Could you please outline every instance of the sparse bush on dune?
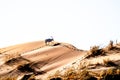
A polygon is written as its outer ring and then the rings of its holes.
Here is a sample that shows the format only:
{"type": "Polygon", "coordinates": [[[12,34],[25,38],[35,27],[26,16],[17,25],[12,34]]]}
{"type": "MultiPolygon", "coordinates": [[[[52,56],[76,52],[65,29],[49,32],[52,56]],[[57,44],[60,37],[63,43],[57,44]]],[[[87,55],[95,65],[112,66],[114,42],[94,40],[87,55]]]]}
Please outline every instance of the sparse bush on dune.
{"type": "Polygon", "coordinates": [[[29,62],[30,62],[30,61],[22,57],[14,57],[16,58],[12,58],[5,62],[5,64],[11,66],[16,65],[20,65],[25,64],[29,62]]]}
{"type": "Polygon", "coordinates": [[[66,70],[63,76],[63,78],[64,80],[75,79],[78,77],[76,76],[77,74],[74,68],[70,68],[66,70]]]}
{"type": "Polygon", "coordinates": [[[104,50],[109,51],[113,49],[114,48],[113,41],[111,40],[108,45],[108,46],[105,47],[104,50]]]}
{"type": "Polygon", "coordinates": [[[35,75],[31,74],[27,75],[24,75],[22,79],[20,80],[36,80],[35,77],[35,75]]]}
{"type": "MultiPolygon", "coordinates": [[[[106,55],[106,53],[107,53],[111,50],[113,50],[120,51],[120,48],[119,48],[113,44],[113,41],[110,41],[108,45],[109,46],[107,46],[104,48],[100,48],[99,46],[95,46],[91,47],[89,51],[88,52],[88,56],[85,58],[95,57],[101,55],[106,55]]],[[[116,43],[116,45],[117,45],[117,44],[116,43]]]]}
{"type": "Polygon", "coordinates": [[[77,70],[69,69],[63,74],[60,74],[60,73],[53,75],[46,79],[49,80],[120,80],[120,69],[114,69],[102,70],[98,72],[90,71],[86,69],[81,70],[77,70]]]}
{"type": "Polygon", "coordinates": [[[101,55],[105,55],[105,51],[104,50],[99,48],[99,46],[95,46],[91,47],[91,48],[88,52],[88,56],[85,58],[95,57],[101,55]]]}
{"type": "Polygon", "coordinates": [[[21,56],[17,53],[12,54],[14,53],[10,54],[12,53],[8,54],[5,54],[5,61],[7,61],[13,58],[14,58],[21,56]]]}
{"type": "Polygon", "coordinates": [[[105,65],[107,67],[111,67],[111,66],[115,67],[119,66],[113,62],[115,61],[109,60],[108,58],[103,60],[103,65],[105,65]]]}
{"type": "Polygon", "coordinates": [[[53,75],[47,78],[47,80],[57,80],[58,77],[59,79],[60,80],[96,80],[98,79],[90,74],[88,73],[90,72],[85,69],[83,70],[77,70],[77,71],[71,68],[70,68],[66,70],[64,74],[59,74],[61,73],[53,75]],[[56,75],[57,75],[57,76],[56,77],[56,75]]]}
{"type": "Polygon", "coordinates": [[[12,54],[5,54],[5,61],[7,61],[13,58],[15,56],[12,54]]]}
{"type": "Polygon", "coordinates": [[[14,65],[14,64],[19,62],[19,58],[11,58],[13,59],[9,59],[9,60],[5,62],[5,64],[10,65],[14,65]]]}
{"type": "Polygon", "coordinates": [[[120,49],[120,43],[115,42],[117,43],[115,45],[113,41],[110,41],[108,45],[108,47],[107,45],[104,49],[103,47],[104,51],[105,51],[109,53],[113,53],[109,51],[115,51],[113,52],[119,53],[120,49]]]}
{"type": "Polygon", "coordinates": [[[100,76],[100,80],[120,80],[120,69],[109,69],[101,72],[99,78],[100,76]]]}
{"type": "Polygon", "coordinates": [[[113,47],[113,41],[110,41],[108,46],[108,50],[111,50],[113,47]]]}
{"type": "Polygon", "coordinates": [[[79,80],[97,80],[97,78],[91,75],[87,69],[82,69],[84,70],[80,71],[78,75],[75,76],[77,76],[79,80]]]}
{"type": "Polygon", "coordinates": [[[31,68],[30,64],[23,64],[25,65],[21,65],[17,67],[18,70],[22,72],[34,72],[34,69],[31,68]]]}

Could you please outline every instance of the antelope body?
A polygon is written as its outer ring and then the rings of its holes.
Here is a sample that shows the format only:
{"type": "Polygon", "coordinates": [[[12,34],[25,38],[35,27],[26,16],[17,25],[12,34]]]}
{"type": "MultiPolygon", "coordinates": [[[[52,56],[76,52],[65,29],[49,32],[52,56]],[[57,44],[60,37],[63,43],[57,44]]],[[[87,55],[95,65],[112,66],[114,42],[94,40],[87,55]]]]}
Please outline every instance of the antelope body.
{"type": "Polygon", "coordinates": [[[54,41],[53,37],[50,37],[52,38],[45,39],[45,43],[47,46],[50,42],[54,41]]]}

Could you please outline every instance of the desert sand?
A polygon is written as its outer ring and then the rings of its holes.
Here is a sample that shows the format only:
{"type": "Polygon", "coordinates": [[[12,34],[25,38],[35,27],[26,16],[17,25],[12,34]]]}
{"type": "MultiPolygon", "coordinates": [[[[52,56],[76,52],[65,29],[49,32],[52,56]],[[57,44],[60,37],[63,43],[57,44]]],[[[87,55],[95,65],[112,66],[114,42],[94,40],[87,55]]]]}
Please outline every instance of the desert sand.
{"type": "Polygon", "coordinates": [[[111,41],[110,43],[107,47],[103,48],[100,49],[100,48],[96,46],[87,51],[78,49],[72,45],[67,43],[59,42],[50,42],[47,46],[44,41],[36,41],[32,42],[20,44],[15,45],[3,48],[0,48],[0,80],[7,80],[5,79],[12,80],[27,80],[31,78],[33,78],[39,80],[58,80],[54,78],[57,77],[61,76],[61,79],[59,80],[70,80],[68,79],[75,80],[93,80],[93,77],[91,76],[94,76],[94,80],[103,80],[104,77],[105,79],[106,80],[107,80],[110,78],[110,80],[120,80],[116,78],[120,78],[119,73],[120,75],[120,43],[118,44],[113,44],[111,41]],[[114,73],[114,79],[111,79],[111,77],[105,77],[108,75],[107,74],[112,75],[112,77],[114,73]],[[74,68],[75,69],[71,71],[72,68],[74,68]],[[67,69],[69,71],[66,73],[67,69]],[[60,72],[58,73],[56,75],[56,72],[60,72]],[[105,74],[107,75],[103,76],[103,74],[105,74]],[[84,79],[86,78],[90,78],[88,79],[84,79]]]}
{"type": "Polygon", "coordinates": [[[35,70],[37,74],[38,71],[38,73],[37,78],[46,77],[44,76],[51,72],[57,70],[62,67],[66,65],[71,63],[77,59],[82,57],[85,56],[85,51],[79,50],[73,46],[69,44],[65,43],[62,43],[54,42],[54,45],[45,45],[44,41],[38,41],[34,42],[31,42],[17,45],[11,46],[5,48],[1,48],[0,51],[0,75],[6,75],[17,74],[17,71],[21,77],[25,75],[26,74],[31,73],[33,72],[19,72],[18,69],[19,66],[27,64],[31,64],[31,68],[35,70]],[[39,72],[44,72],[42,73],[38,74],[40,73],[39,72]],[[15,73],[12,73],[13,72],[15,73]]]}

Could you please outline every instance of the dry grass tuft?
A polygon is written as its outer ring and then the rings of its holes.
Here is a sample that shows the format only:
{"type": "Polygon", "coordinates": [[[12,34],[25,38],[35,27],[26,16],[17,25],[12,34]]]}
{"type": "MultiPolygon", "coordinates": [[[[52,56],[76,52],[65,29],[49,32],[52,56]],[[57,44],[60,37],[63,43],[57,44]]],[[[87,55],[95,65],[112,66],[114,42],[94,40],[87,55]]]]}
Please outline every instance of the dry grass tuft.
{"type": "Polygon", "coordinates": [[[113,62],[115,61],[113,61],[108,59],[104,59],[103,62],[103,64],[107,67],[113,67],[111,66],[116,67],[119,66],[113,62]]]}
{"type": "Polygon", "coordinates": [[[72,68],[70,68],[66,70],[64,74],[59,74],[61,73],[57,74],[56,74],[52,76],[51,75],[48,79],[47,77],[47,80],[57,80],[58,77],[59,79],[60,80],[96,80],[98,79],[90,74],[88,73],[90,72],[85,69],[81,71],[79,70],[77,70],[77,71],[72,68]],[[57,76],[56,77],[56,75],[57,75],[57,76]]]}
{"type": "Polygon", "coordinates": [[[101,79],[99,80],[120,80],[120,69],[109,69],[105,71],[103,71],[100,73],[100,77],[101,79]]]}
{"type": "Polygon", "coordinates": [[[18,66],[18,70],[22,72],[34,72],[34,69],[31,68],[30,64],[26,64],[18,66]]]}
{"type": "Polygon", "coordinates": [[[22,79],[20,80],[36,80],[35,77],[35,75],[31,74],[27,75],[24,75],[22,79]]]}
{"type": "Polygon", "coordinates": [[[112,50],[114,48],[113,41],[110,41],[108,45],[109,46],[106,46],[105,50],[108,51],[112,50]]]}
{"type": "Polygon", "coordinates": [[[91,48],[89,52],[88,50],[88,56],[85,58],[95,57],[101,55],[105,55],[106,52],[102,49],[99,48],[99,46],[94,46],[92,47],[91,48]]]}
{"type": "Polygon", "coordinates": [[[5,61],[7,61],[13,58],[19,57],[21,55],[17,53],[12,54],[14,53],[10,54],[12,53],[8,54],[5,54],[5,61]]]}
{"type": "Polygon", "coordinates": [[[62,76],[60,73],[60,76],[55,76],[57,77],[53,76],[55,77],[47,80],[56,80],[56,78],[60,78],[60,80],[119,80],[120,78],[120,69],[113,69],[103,70],[102,73],[91,74],[91,71],[90,71],[86,69],[82,70],[78,70],[76,71],[72,69],[67,70],[62,76]]]}
{"type": "Polygon", "coordinates": [[[14,64],[19,62],[20,60],[20,58],[13,58],[5,62],[5,64],[10,65],[14,65],[14,64]]]}

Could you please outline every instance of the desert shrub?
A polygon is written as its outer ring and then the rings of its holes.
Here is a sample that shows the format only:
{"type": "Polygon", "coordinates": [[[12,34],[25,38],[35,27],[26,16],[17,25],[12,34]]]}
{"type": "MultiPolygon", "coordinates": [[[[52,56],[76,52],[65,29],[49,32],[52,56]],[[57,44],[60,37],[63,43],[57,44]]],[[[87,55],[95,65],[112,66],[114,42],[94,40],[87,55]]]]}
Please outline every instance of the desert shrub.
{"type": "Polygon", "coordinates": [[[66,70],[64,74],[56,75],[58,76],[54,75],[53,74],[53,79],[51,75],[51,78],[47,79],[48,80],[58,80],[59,77],[59,80],[97,80],[97,78],[93,76],[89,73],[90,72],[85,69],[81,71],[82,70],[75,70],[72,68],[70,68],[66,70]]]}
{"type": "Polygon", "coordinates": [[[30,75],[24,75],[22,79],[20,80],[36,80],[34,75],[32,74],[28,74],[30,75]]]}
{"type": "Polygon", "coordinates": [[[110,41],[109,46],[108,44],[108,48],[110,51],[113,47],[113,41],[110,41]]]}
{"type": "Polygon", "coordinates": [[[80,77],[79,80],[97,80],[97,78],[93,76],[89,73],[89,70],[88,72],[85,68],[83,71],[82,70],[78,76],[80,77]]]}
{"type": "Polygon", "coordinates": [[[18,66],[18,70],[22,72],[34,72],[34,68],[33,70],[30,66],[30,64],[26,64],[18,66]]]}
{"type": "Polygon", "coordinates": [[[106,71],[106,75],[102,78],[105,80],[120,80],[120,74],[117,74],[117,70],[111,69],[110,69],[106,71]]]}
{"type": "Polygon", "coordinates": [[[104,59],[103,62],[106,67],[111,67],[112,66],[117,67],[118,65],[114,63],[114,61],[108,59],[104,59]]]}
{"type": "Polygon", "coordinates": [[[10,54],[5,54],[5,61],[7,61],[13,58],[19,57],[19,53],[13,53],[15,54],[12,53],[8,53],[10,54]]]}
{"type": "Polygon", "coordinates": [[[16,58],[12,58],[6,61],[5,64],[11,66],[16,65],[20,65],[25,64],[29,62],[30,62],[30,61],[22,57],[14,57],[16,58]]]}
{"type": "Polygon", "coordinates": [[[85,69],[81,71],[79,70],[76,71],[72,69],[68,70],[67,70],[65,74],[64,72],[63,80],[91,80],[91,79],[95,80],[96,80],[94,76],[94,79],[93,78],[93,76],[88,73],[90,72],[85,69]]]}
{"type": "Polygon", "coordinates": [[[104,69],[100,74],[100,78],[102,78],[99,80],[120,80],[120,69],[109,69],[105,71],[104,69]]]}
{"type": "Polygon", "coordinates": [[[113,41],[110,41],[108,45],[105,49],[108,51],[113,49],[114,45],[113,47],[113,41]]]}
{"type": "Polygon", "coordinates": [[[6,54],[5,57],[5,61],[7,61],[13,58],[15,56],[12,54],[6,54]]]}
{"type": "Polygon", "coordinates": [[[99,74],[99,72],[96,73],[88,70],[88,69],[79,70],[75,70],[70,68],[63,74],[58,73],[60,74],[55,77],[54,74],[52,79],[52,77],[46,80],[120,80],[120,69],[116,69],[115,67],[114,69],[102,70],[99,74]]]}
{"type": "Polygon", "coordinates": [[[105,51],[109,53],[113,53],[111,52],[108,51],[116,51],[114,52],[119,53],[120,49],[118,44],[114,45],[113,42],[114,41],[110,41],[108,45],[108,46],[105,47],[104,50],[105,51]]]}
{"type": "Polygon", "coordinates": [[[13,59],[9,59],[9,60],[5,62],[5,64],[10,65],[14,65],[14,64],[19,62],[20,60],[20,58],[11,58],[13,59]]]}
{"type": "Polygon", "coordinates": [[[105,51],[104,50],[99,48],[99,46],[94,46],[92,47],[91,48],[89,52],[88,50],[88,56],[86,58],[94,57],[100,55],[105,55],[105,51]]]}
{"type": "Polygon", "coordinates": [[[77,74],[74,69],[75,68],[68,68],[65,72],[63,76],[63,78],[64,80],[75,79],[78,77],[76,76],[77,74]]]}

